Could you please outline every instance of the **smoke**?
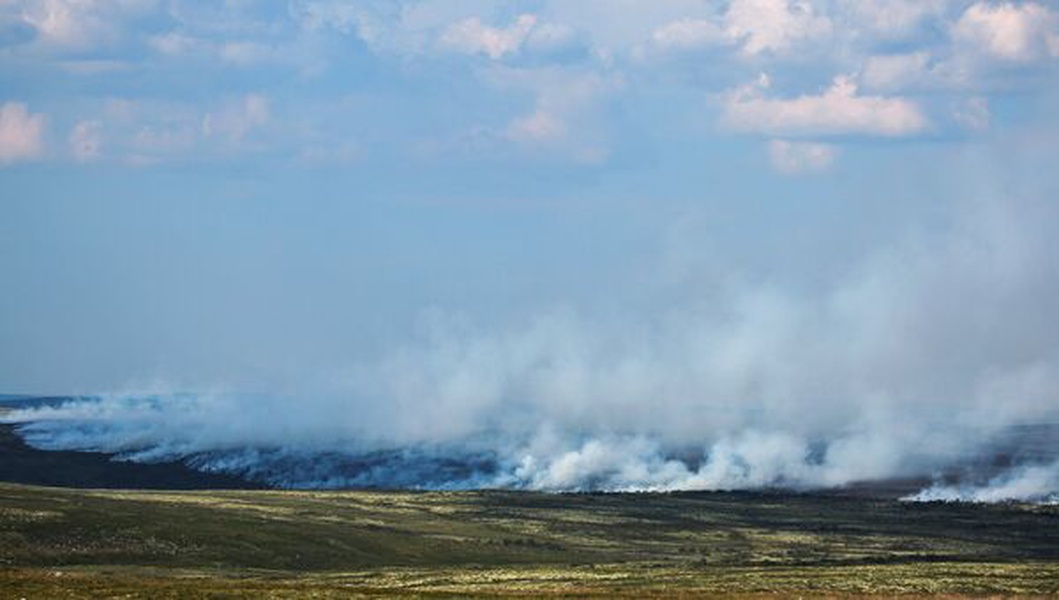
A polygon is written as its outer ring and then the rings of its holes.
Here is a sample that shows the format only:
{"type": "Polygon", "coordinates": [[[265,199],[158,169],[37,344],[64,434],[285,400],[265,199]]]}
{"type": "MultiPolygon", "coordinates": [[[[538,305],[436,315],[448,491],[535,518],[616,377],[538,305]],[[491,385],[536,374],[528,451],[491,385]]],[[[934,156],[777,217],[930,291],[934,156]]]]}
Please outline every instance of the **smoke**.
{"type": "Polygon", "coordinates": [[[983,485],[936,485],[905,498],[905,500],[926,502],[933,501],[944,501],[985,502],[1024,501],[1046,503],[1059,503],[1059,461],[1046,465],[1025,466],[1011,470],[995,477],[983,485]]]}
{"type": "MultiPolygon", "coordinates": [[[[548,490],[717,489],[776,487],[814,489],[896,477],[929,477],[983,461],[1000,450],[1013,425],[1059,422],[1059,248],[1055,241],[1059,209],[1051,202],[969,203],[955,211],[941,228],[913,230],[813,290],[720,278],[711,281],[709,294],[691,295],[647,314],[597,314],[587,310],[559,309],[488,331],[459,316],[433,314],[422,336],[374,362],[360,364],[315,391],[281,395],[138,393],[111,394],[7,415],[31,444],[40,448],[95,450],[138,461],[183,460],[200,469],[233,472],[285,487],[382,486],[440,488],[506,487],[548,490]]],[[[1057,491],[1056,467],[1016,463],[981,487],[932,487],[914,499],[1046,499],[1057,491]]]]}

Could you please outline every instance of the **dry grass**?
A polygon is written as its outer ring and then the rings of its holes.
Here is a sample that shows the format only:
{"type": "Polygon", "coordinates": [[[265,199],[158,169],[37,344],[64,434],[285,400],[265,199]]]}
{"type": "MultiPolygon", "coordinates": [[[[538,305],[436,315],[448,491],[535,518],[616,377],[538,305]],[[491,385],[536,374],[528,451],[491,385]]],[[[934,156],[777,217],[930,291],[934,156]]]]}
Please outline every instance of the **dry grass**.
{"type": "Polygon", "coordinates": [[[0,484],[0,598],[174,597],[347,597],[397,593],[410,596],[513,595],[635,596],[716,595],[1059,595],[1059,507],[920,505],[859,498],[748,493],[566,495],[503,492],[434,493],[330,492],[160,492],[68,490],[0,484]]]}

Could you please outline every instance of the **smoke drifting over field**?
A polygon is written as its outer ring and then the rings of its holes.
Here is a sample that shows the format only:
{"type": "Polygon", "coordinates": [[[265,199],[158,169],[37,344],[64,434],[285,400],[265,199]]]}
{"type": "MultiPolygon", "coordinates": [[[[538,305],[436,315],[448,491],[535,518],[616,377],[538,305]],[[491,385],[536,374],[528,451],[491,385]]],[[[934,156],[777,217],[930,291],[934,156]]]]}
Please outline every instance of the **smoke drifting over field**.
{"type": "MultiPolygon", "coordinates": [[[[40,448],[100,450],[143,461],[182,459],[201,469],[239,473],[287,487],[387,486],[440,488],[507,487],[549,490],[722,489],[776,486],[803,489],[839,486],[855,481],[908,476],[942,476],[963,464],[981,464],[996,453],[1013,426],[1059,422],[1059,243],[1059,208],[1048,202],[974,204],[936,232],[910,235],[863,259],[855,269],[808,294],[767,284],[725,286],[707,300],[689,297],[650,316],[602,317],[574,310],[549,312],[498,331],[481,331],[458,319],[436,319],[427,336],[348,372],[341,388],[276,397],[221,392],[188,394],[112,394],[8,415],[31,444],[40,448]]],[[[1052,457],[1014,454],[982,471],[977,484],[935,485],[916,499],[1048,500],[1059,490],[1059,465],[1052,457]]]]}
{"type": "Polygon", "coordinates": [[[951,501],[996,502],[1015,500],[1055,503],[1059,501],[1059,461],[1053,463],[1019,467],[1011,469],[983,484],[946,485],[938,484],[907,498],[916,501],[951,501]]]}

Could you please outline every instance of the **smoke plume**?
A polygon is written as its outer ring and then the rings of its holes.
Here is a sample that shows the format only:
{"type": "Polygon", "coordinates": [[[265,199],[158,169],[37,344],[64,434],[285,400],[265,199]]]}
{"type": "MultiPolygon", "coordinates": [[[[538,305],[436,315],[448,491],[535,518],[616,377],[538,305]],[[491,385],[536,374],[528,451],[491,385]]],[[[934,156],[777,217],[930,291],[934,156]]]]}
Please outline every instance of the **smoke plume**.
{"type": "MultiPolygon", "coordinates": [[[[465,319],[435,315],[422,337],[341,375],[341,384],[296,394],[250,395],[225,392],[110,394],[7,415],[31,444],[41,448],[105,451],[136,461],[183,460],[200,469],[238,473],[288,488],[382,486],[437,488],[502,487],[548,490],[655,490],[762,488],[818,489],[889,478],[934,476],[939,482],[913,499],[1048,500],[1059,490],[1059,465],[1054,456],[1023,456],[1011,449],[1011,428],[1059,422],[1059,243],[1059,208],[1053,202],[970,203],[937,229],[913,231],[858,261],[853,268],[810,291],[775,284],[720,281],[707,298],[687,297],[648,314],[602,315],[583,309],[557,309],[495,330],[479,329],[465,319]],[[981,465],[976,484],[943,483],[969,465],[981,465]],[[990,457],[1007,453],[1008,464],[993,464],[990,457]]],[[[1046,428],[1044,447],[1055,448],[1055,428],[1046,428]]]]}

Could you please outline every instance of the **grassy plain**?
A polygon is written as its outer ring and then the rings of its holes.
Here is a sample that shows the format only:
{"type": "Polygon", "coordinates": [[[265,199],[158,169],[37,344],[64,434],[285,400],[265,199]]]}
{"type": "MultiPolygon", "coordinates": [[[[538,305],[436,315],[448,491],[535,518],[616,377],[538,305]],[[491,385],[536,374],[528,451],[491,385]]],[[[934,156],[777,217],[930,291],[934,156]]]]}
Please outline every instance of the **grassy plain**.
{"type": "Polygon", "coordinates": [[[438,493],[394,492],[162,491],[78,490],[0,484],[0,598],[170,597],[338,597],[398,594],[411,596],[510,595],[847,595],[862,594],[927,596],[1020,594],[1059,595],[1059,506],[914,504],[850,496],[766,493],[579,494],[556,495],[497,491],[438,493]]]}

